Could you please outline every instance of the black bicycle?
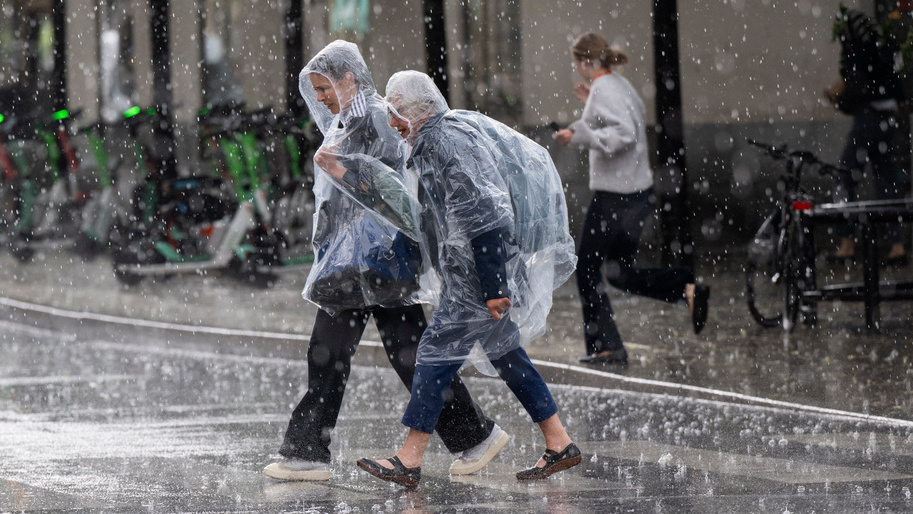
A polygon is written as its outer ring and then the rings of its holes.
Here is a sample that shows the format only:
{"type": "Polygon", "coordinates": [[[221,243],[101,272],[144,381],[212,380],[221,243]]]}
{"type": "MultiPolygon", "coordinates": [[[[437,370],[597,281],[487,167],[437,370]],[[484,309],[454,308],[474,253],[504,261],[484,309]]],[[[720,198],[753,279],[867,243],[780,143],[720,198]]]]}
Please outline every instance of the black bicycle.
{"type": "Polygon", "coordinates": [[[780,326],[787,331],[793,331],[801,311],[806,324],[816,324],[816,306],[813,299],[803,295],[803,291],[816,289],[815,245],[812,225],[807,215],[815,205],[812,196],[801,187],[802,172],[809,168],[816,168],[820,174],[834,177],[843,170],[833,165],[820,161],[811,151],[791,150],[785,145],[778,146],[747,140],[751,145],[759,147],[771,158],[786,162],[778,183],[779,198],[773,212],[766,218],[748,246],[746,269],[746,282],[748,307],[754,319],[764,327],[780,326]]]}

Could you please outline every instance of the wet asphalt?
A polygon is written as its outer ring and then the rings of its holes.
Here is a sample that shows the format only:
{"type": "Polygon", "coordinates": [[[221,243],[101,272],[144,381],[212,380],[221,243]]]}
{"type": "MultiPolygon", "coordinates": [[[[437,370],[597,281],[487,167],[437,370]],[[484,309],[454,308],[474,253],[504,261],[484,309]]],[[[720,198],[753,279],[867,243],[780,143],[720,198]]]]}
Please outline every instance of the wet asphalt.
{"type": "MultiPolygon", "coordinates": [[[[376,330],[370,325],[357,355],[343,410],[334,434],[332,476],[328,483],[280,483],[261,476],[260,469],[274,459],[290,413],[306,385],[305,351],[315,308],[299,298],[307,269],[289,269],[269,288],[258,288],[218,273],[147,280],[129,289],[119,285],[105,256],[86,262],[64,251],[39,252],[29,264],[0,253],[0,512],[494,512],[903,512],[913,510],[913,366],[913,306],[908,302],[882,302],[880,332],[867,330],[860,302],[820,303],[817,327],[800,326],[790,334],[756,325],[745,304],[740,249],[699,256],[698,279],[712,287],[708,328],[695,336],[685,304],[666,304],[613,291],[612,297],[631,360],[627,366],[579,365],[583,350],[579,303],[572,282],[557,291],[547,334],[527,348],[557,398],[564,423],[585,454],[581,466],[533,484],[517,482],[512,474],[534,463],[542,450],[540,434],[501,382],[463,370],[476,401],[511,435],[511,442],[483,472],[465,477],[448,476],[450,457],[435,438],[423,465],[423,481],[414,491],[379,481],[356,469],[356,458],[390,456],[405,435],[398,421],[408,399],[382,355],[376,330]]],[[[861,273],[851,267],[822,264],[820,275],[830,281],[855,280],[861,273]]],[[[883,270],[885,280],[913,280],[913,267],[883,270]]]]}

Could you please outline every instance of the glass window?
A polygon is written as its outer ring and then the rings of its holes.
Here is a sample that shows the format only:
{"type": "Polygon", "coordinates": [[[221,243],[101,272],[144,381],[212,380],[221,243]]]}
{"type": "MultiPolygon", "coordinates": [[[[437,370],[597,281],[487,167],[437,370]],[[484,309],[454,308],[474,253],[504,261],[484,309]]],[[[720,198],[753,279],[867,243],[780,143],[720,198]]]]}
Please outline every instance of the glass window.
{"type": "Polygon", "coordinates": [[[515,125],[521,121],[522,112],[521,95],[521,36],[520,0],[500,0],[484,2],[479,0],[470,0],[462,3],[462,42],[458,47],[462,51],[450,57],[459,64],[459,71],[450,83],[454,95],[459,95],[458,91],[462,91],[463,98],[454,100],[462,100],[467,108],[483,112],[506,123],[515,125]]]}
{"type": "Polygon", "coordinates": [[[6,110],[19,113],[48,112],[53,108],[52,94],[55,81],[54,34],[50,2],[44,3],[3,2],[0,12],[0,104],[6,110]]]}
{"type": "Polygon", "coordinates": [[[244,23],[232,23],[233,18],[240,18],[243,14],[244,3],[230,0],[203,0],[203,99],[204,105],[211,107],[221,105],[237,105],[243,101],[243,93],[235,64],[231,54],[232,49],[238,47],[236,39],[238,27],[244,28],[244,23]]]}
{"type": "Polygon", "coordinates": [[[134,50],[132,4],[131,0],[102,0],[100,7],[100,35],[99,48],[101,117],[110,122],[120,119],[124,111],[134,105],[135,82],[134,61],[135,54],[134,50]]]}

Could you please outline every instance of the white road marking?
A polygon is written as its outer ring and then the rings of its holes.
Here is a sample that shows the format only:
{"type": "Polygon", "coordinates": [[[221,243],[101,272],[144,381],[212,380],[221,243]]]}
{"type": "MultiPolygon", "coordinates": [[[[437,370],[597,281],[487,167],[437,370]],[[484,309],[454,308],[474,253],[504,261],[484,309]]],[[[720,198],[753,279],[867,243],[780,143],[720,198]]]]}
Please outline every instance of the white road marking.
{"type": "Polygon", "coordinates": [[[790,484],[807,484],[888,480],[906,480],[913,479],[911,475],[874,470],[823,464],[812,462],[756,456],[678,446],[646,441],[629,441],[623,442],[596,442],[582,443],[578,445],[583,453],[646,464],[653,464],[677,468],[682,466],[713,473],[743,476],[790,484]]]}

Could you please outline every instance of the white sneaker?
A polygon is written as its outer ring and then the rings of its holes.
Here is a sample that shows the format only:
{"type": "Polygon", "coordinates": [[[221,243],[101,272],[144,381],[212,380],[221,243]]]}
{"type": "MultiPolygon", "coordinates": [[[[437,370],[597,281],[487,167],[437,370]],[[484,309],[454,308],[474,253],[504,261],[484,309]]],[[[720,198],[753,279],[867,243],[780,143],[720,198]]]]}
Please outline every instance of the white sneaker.
{"type": "Polygon", "coordinates": [[[450,468],[450,474],[455,475],[464,475],[473,473],[480,470],[492,460],[509,441],[509,436],[498,425],[494,425],[491,434],[483,441],[479,444],[463,452],[457,460],[453,462],[450,468]]]}
{"type": "Polygon", "coordinates": [[[329,480],[331,475],[328,463],[298,459],[291,459],[287,458],[267,466],[263,470],[263,474],[268,477],[279,480],[292,481],[324,481],[329,480]]]}

